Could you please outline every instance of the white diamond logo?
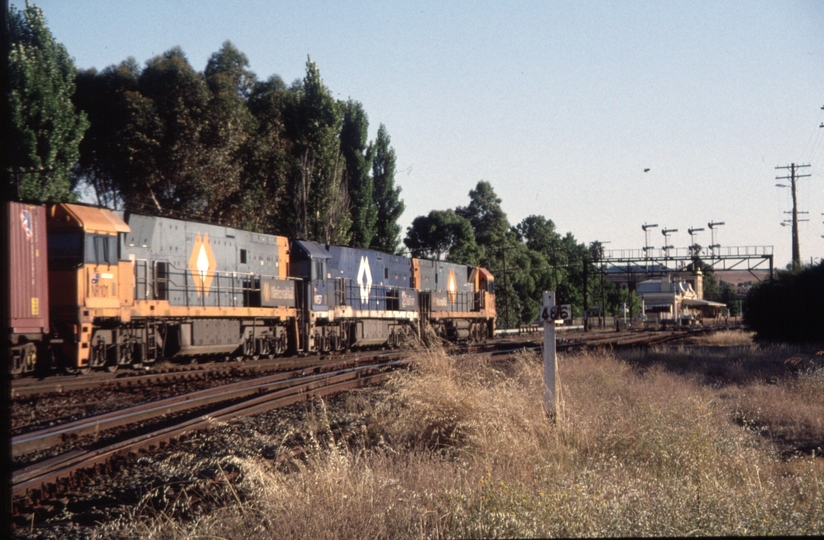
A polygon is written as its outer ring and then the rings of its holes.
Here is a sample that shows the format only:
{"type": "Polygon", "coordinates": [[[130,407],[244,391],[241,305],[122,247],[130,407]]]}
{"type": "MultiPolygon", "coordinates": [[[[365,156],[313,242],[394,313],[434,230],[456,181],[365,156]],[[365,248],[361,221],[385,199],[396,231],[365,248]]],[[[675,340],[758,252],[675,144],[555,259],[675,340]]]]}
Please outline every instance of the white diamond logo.
{"type": "Polygon", "coordinates": [[[361,257],[357,280],[360,290],[360,298],[362,304],[368,304],[369,300],[369,295],[371,290],[372,280],[371,271],[367,257],[361,257]]]}

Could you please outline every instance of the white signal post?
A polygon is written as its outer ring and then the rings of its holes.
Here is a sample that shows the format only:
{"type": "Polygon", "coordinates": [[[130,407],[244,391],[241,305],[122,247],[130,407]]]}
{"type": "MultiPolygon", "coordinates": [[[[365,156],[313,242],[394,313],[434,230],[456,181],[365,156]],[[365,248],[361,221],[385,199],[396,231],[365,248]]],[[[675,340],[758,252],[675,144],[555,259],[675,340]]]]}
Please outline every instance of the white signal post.
{"type": "Polygon", "coordinates": [[[544,323],[544,341],[543,345],[544,355],[545,404],[546,412],[555,419],[557,411],[558,392],[557,389],[558,379],[556,349],[555,317],[557,316],[555,302],[555,292],[543,291],[543,305],[541,313],[541,317],[544,323]]]}

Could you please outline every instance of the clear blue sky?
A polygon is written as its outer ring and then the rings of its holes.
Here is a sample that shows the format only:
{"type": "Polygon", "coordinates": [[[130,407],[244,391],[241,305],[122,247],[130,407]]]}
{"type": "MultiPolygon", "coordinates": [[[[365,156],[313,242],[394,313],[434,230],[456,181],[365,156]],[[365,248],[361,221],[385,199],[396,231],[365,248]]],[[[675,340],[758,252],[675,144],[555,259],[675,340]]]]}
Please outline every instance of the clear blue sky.
{"type": "MultiPolygon", "coordinates": [[[[670,241],[679,248],[690,244],[686,229],[724,220],[716,241],[724,245],[774,245],[779,268],[790,261],[790,229],[779,225],[791,207],[789,190],[775,187],[776,166],[809,162],[811,177],[800,180],[800,207],[810,213],[801,227],[801,255],[806,260],[824,256],[824,128],[824,2],[816,0],[783,1],[607,1],[407,2],[152,0],[40,0],[50,28],[81,68],[103,68],[132,56],[141,63],[177,45],[183,49],[195,69],[204,70],[208,57],[228,39],[249,57],[252,70],[262,79],[277,73],[288,83],[303,76],[307,54],[318,64],[325,83],[337,97],[359,100],[369,115],[371,138],[381,122],[387,126],[397,155],[398,181],[407,209],[401,221],[405,229],[418,214],[468,204],[467,193],[482,179],[492,183],[513,225],[532,213],[552,218],[560,232],[572,232],[579,241],[608,240],[608,248],[638,249],[644,245],[643,222],[680,229],[670,241]]],[[[708,230],[696,237],[699,244],[710,244],[708,230]]],[[[663,246],[663,237],[656,230],[652,245],[663,246]]]]}

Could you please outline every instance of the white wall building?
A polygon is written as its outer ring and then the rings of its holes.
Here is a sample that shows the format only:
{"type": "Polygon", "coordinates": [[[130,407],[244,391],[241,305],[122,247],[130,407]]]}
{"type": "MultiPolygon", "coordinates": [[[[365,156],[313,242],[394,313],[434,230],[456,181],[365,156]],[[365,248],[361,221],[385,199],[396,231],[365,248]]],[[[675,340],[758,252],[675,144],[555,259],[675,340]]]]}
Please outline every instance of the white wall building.
{"type": "Polygon", "coordinates": [[[701,298],[703,291],[703,277],[699,271],[685,279],[669,274],[661,278],[653,279],[640,282],[636,285],[636,292],[642,299],[643,312],[648,319],[673,322],[677,324],[687,323],[708,317],[717,317],[725,305],[721,303],[708,301],[701,298]]]}

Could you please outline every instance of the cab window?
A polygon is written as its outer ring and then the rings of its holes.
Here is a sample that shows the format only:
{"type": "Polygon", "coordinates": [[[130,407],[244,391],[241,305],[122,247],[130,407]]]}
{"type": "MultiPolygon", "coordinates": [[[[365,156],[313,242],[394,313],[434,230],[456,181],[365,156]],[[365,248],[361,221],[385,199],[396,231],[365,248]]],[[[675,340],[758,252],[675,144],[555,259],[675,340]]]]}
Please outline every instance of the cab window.
{"type": "Polygon", "coordinates": [[[314,260],[312,265],[311,272],[311,279],[312,281],[324,279],[325,275],[325,262],[322,260],[314,260]]]}
{"type": "Polygon", "coordinates": [[[88,234],[86,237],[85,262],[92,264],[117,264],[117,240],[115,236],[96,235],[88,234]]]}

